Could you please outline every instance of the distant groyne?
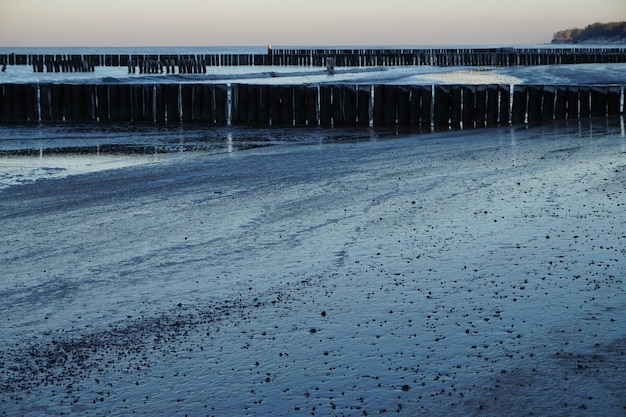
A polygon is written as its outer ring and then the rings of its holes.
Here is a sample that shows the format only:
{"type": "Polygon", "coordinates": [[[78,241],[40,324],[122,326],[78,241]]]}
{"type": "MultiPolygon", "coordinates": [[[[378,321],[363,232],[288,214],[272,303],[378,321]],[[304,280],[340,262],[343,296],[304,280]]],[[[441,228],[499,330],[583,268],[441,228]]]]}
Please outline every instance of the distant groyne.
{"type": "Polygon", "coordinates": [[[203,123],[209,125],[299,126],[411,127],[427,130],[463,129],[558,120],[575,120],[593,117],[624,115],[624,85],[568,86],[528,85],[435,85],[428,86],[339,84],[335,85],[159,84],[31,84],[0,84],[0,123],[25,122],[95,122],[203,123]]]}
{"type": "Polygon", "coordinates": [[[96,67],[128,67],[129,72],[157,72],[204,73],[207,67],[220,66],[318,66],[325,67],[329,58],[339,67],[400,66],[418,66],[422,65],[443,66],[493,66],[498,67],[515,66],[581,64],[590,63],[626,63],[626,47],[606,48],[581,47],[577,48],[508,48],[434,48],[412,49],[268,49],[266,54],[215,54],[211,53],[190,55],[185,54],[0,54],[0,65],[31,65],[35,72],[61,72],[94,71],[96,67]]]}

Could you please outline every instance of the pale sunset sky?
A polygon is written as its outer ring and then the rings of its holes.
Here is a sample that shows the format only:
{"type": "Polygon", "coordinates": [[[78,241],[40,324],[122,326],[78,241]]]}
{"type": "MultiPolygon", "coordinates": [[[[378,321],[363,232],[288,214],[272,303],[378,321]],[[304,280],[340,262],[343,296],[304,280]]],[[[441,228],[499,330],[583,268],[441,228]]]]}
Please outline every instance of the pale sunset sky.
{"type": "Polygon", "coordinates": [[[203,46],[310,45],[426,45],[529,44],[548,43],[557,30],[583,26],[596,22],[626,21],[626,0],[332,0],[120,0],[0,0],[0,46],[8,47],[31,46],[203,46]]]}

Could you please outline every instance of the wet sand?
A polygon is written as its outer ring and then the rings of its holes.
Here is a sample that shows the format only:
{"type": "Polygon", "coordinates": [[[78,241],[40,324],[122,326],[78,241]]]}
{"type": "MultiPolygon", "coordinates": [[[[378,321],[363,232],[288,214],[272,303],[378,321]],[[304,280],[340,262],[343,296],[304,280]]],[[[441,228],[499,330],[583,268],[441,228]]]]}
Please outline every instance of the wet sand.
{"type": "Polygon", "coordinates": [[[626,274],[626,137],[622,120],[401,136],[393,139],[271,147],[41,180],[0,190],[0,264],[2,268],[0,327],[0,415],[351,415],[622,415],[626,410],[626,297],[623,279],[626,274]]]}

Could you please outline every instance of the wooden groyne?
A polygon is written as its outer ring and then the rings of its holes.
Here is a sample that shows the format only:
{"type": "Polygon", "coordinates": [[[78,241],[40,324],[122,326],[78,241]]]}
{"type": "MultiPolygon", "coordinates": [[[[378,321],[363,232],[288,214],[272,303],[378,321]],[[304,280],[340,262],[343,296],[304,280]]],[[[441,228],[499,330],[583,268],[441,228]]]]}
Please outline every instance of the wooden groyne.
{"type": "Polygon", "coordinates": [[[326,58],[333,58],[336,67],[398,66],[418,66],[422,65],[443,66],[497,66],[501,67],[521,65],[550,65],[596,63],[626,63],[626,48],[508,48],[435,48],[413,49],[281,49],[271,52],[273,65],[285,65],[326,66],[326,58]]]}
{"type": "Polygon", "coordinates": [[[318,66],[325,67],[328,59],[333,58],[336,67],[405,66],[431,65],[436,66],[516,66],[577,64],[592,63],[626,63],[626,48],[593,48],[589,47],[573,48],[438,48],[416,49],[270,49],[264,54],[126,54],[0,54],[0,65],[32,65],[34,72],[61,72],[92,71],[97,67],[128,67],[130,72],[160,72],[201,73],[206,72],[206,67],[223,66],[318,66]]]}
{"type": "Polygon", "coordinates": [[[133,84],[0,84],[0,122],[66,121],[77,122],[202,122],[212,124],[226,124],[228,120],[228,93],[226,85],[198,84],[194,85],[166,84],[145,85],[133,84]]]}
{"type": "Polygon", "coordinates": [[[572,120],[595,117],[624,115],[624,85],[593,86],[489,85],[444,85],[422,86],[396,85],[279,85],[149,84],[32,84],[0,84],[0,122],[101,122],[203,123],[213,125],[294,126],[414,127],[424,130],[441,130],[530,123],[555,120],[572,120]]]}

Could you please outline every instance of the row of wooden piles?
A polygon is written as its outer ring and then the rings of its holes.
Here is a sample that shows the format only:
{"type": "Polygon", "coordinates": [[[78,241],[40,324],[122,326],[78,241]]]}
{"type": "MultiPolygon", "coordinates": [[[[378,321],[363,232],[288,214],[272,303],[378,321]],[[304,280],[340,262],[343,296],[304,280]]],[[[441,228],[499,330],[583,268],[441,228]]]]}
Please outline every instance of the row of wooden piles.
{"type": "Polygon", "coordinates": [[[626,63],[626,47],[589,47],[505,48],[461,48],[363,49],[268,49],[267,53],[255,54],[214,53],[198,54],[0,54],[0,64],[17,65],[33,65],[36,72],[49,71],[60,71],[89,70],[95,66],[120,66],[125,67],[140,62],[175,62],[177,66],[182,62],[195,61],[201,63],[203,67],[212,66],[325,66],[327,57],[332,57],[337,66],[355,67],[380,66],[430,65],[445,66],[502,66],[525,65],[551,65],[597,63],[626,63]]]}
{"type": "Polygon", "coordinates": [[[235,84],[231,86],[217,84],[0,84],[0,122],[38,122],[42,121],[69,122],[173,122],[273,126],[411,126],[426,129],[468,128],[594,117],[614,116],[624,113],[624,86],[448,85],[422,86],[394,85],[255,85],[235,84]]]}
{"type": "Polygon", "coordinates": [[[5,84],[0,86],[0,121],[22,122],[27,121],[67,121],[86,122],[90,121],[111,122],[200,122],[220,124],[227,124],[227,86],[204,84],[192,85],[170,84],[154,84],[150,85],[132,84],[5,84]]]}

